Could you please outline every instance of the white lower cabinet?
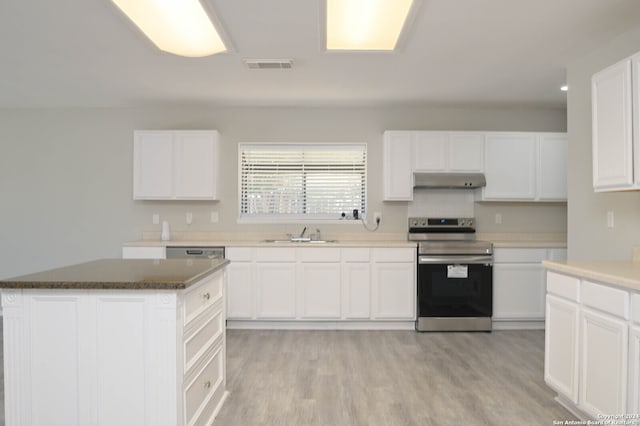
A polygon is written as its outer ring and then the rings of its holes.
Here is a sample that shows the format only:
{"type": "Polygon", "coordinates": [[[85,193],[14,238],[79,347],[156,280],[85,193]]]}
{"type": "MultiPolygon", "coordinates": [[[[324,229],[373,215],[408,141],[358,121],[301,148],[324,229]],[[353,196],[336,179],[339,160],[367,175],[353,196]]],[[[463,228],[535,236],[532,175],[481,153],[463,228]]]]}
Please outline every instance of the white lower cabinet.
{"type": "Polygon", "coordinates": [[[416,285],[415,280],[415,248],[366,248],[312,247],[284,248],[262,247],[231,247],[226,250],[227,257],[230,261],[228,277],[228,320],[314,321],[408,321],[415,320],[416,285]]]}
{"type": "Polygon", "coordinates": [[[284,262],[282,263],[271,263],[257,262],[256,267],[257,301],[256,310],[256,317],[266,319],[292,319],[296,317],[296,300],[295,263],[284,262]]]}
{"type": "Polygon", "coordinates": [[[579,312],[577,303],[550,294],[547,296],[546,313],[545,356],[545,367],[544,374],[547,384],[561,394],[565,396],[576,405],[578,401],[578,385],[579,363],[578,351],[579,325],[579,312]]]}
{"type": "Polygon", "coordinates": [[[545,380],[549,386],[556,390],[563,401],[570,404],[592,418],[599,419],[609,415],[638,414],[640,405],[640,295],[612,284],[591,281],[582,277],[549,271],[547,275],[547,298],[545,360],[545,380]]]}
{"type": "Polygon", "coordinates": [[[627,321],[586,308],[582,308],[581,317],[582,342],[581,346],[582,362],[580,373],[579,407],[594,417],[606,414],[618,414],[626,412],[627,394],[627,376],[628,326],[627,321]]]}
{"type": "Polygon", "coordinates": [[[341,315],[341,276],[340,265],[339,261],[334,263],[306,262],[301,262],[301,289],[300,296],[302,299],[300,305],[303,309],[300,313],[300,318],[311,319],[339,319],[341,315]]]}
{"type": "Polygon", "coordinates": [[[416,303],[416,290],[415,277],[416,273],[415,258],[415,251],[411,249],[400,249],[392,252],[387,249],[373,249],[374,262],[372,266],[372,317],[379,319],[405,319],[410,320],[415,319],[416,303]]]}
{"type": "Polygon", "coordinates": [[[371,312],[371,296],[370,283],[371,279],[370,262],[370,249],[356,248],[346,248],[342,250],[342,264],[341,269],[342,289],[343,293],[342,298],[342,311],[344,319],[366,319],[370,318],[371,312]]]}
{"type": "Polygon", "coordinates": [[[628,404],[627,408],[629,413],[640,413],[640,326],[636,324],[630,328],[629,339],[629,365],[628,396],[628,404]]]}
{"type": "Polygon", "coordinates": [[[541,262],[546,259],[563,260],[566,256],[566,250],[553,248],[495,248],[494,253],[493,280],[493,321],[502,322],[507,328],[509,322],[520,321],[539,322],[541,329],[545,316],[546,276],[541,262]]]}
{"type": "Polygon", "coordinates": [[[253,285],[255,280],[253,279],[254,269],[252,261],[252,250],[249,248],[227,248],[225,251],[225,257],[230,260],[227,270],[228,279],[227,300],[227,319],[250,319],[254,317],[253,301],[254,287],[253,285]]]}

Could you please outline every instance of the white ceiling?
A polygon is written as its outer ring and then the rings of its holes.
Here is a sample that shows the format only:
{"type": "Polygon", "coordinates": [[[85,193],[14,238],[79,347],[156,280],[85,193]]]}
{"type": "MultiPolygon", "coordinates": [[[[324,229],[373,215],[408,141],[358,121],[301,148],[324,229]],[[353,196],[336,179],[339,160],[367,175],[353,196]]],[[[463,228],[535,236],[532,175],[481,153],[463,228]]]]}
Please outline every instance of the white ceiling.
{"type": "Polygon", "coordinates": [[[567,102],[559,87],[565,81],[565,65],[572,56],[583,54],[640,22],[640,0],[422,0],[412,25],[397,53],[339,53],[323,51],[320,26],[322,0],[202,0],[205,5],[214,9],[232,46],[231,52],[203,58],[183,58],[158,51],[109,0],[1,0],[0,5],[0,107],[203,106],[246,105],[312,106],[451,105],[517,105],[563,107],[567,102]],[[293,58],[293,70],[249,70],[242,61],[246,59],[293,58]]]}

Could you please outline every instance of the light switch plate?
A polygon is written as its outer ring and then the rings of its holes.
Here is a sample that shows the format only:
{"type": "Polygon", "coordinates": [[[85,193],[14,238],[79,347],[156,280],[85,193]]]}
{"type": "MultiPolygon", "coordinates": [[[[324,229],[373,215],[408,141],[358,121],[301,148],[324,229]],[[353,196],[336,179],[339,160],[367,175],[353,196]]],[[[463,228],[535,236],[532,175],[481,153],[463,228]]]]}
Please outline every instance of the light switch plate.
{"type": "Polygon", "coordinates": [[[152,224],[157,225],[161,222],[160,221],[159,214],[155,213],[152,216],[152,224]]]}

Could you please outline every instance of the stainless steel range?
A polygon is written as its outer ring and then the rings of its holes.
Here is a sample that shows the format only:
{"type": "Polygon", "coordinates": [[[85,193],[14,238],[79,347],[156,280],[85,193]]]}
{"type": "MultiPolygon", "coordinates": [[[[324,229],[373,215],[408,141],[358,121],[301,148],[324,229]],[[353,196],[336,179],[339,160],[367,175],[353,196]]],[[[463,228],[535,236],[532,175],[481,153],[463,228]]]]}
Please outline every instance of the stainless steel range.
{"type": "Polygon", "coordinates": [[[492,331],[492,281],[493,243],[475,240],[475,220],[471,218],[441,218],[413,217],[408,220],[408,240],[418,241],[417,258],[417,312],[416,331],[492,331]]]}

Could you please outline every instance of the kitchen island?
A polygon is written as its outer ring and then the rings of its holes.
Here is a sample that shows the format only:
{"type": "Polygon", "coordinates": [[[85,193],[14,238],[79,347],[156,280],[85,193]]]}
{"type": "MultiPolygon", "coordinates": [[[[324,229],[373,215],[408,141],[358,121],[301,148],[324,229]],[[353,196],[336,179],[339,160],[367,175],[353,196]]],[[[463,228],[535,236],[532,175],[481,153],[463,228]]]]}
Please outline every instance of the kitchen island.
{"type": "Polygon", "coordinates": [[[225,285],[227,260],[132,260],[110,259],[90,262],[1,281],[4,332],[5,416],[7,425],[178,425],[211,424],[225,398],[225,285]]]}

